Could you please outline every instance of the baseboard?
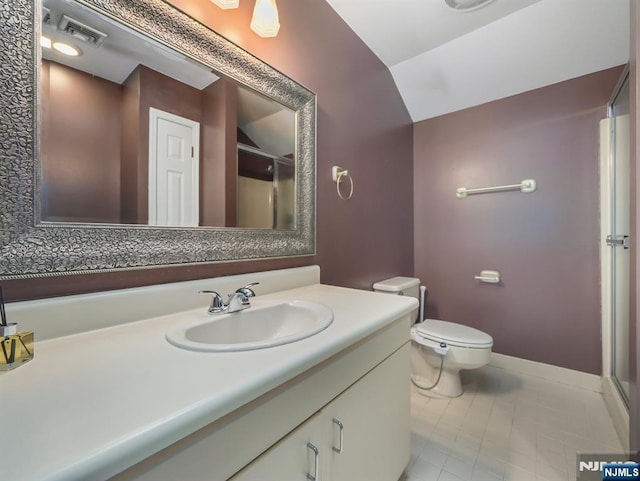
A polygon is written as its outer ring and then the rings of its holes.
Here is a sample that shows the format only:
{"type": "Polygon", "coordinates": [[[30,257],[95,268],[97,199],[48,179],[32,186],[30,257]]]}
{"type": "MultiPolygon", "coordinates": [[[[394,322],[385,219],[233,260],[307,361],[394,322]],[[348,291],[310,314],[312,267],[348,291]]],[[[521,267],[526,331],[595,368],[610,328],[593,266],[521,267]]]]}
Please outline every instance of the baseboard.
{"type": "Polygon", "coordinates": [[[556,366],[539,362],[532,361],[514,357],[496,353],[492,353],[489,365],[509,371],[539,377],[543,379],[597,392],[602,392],[602,386],[601,377],[596,375],[556,366]]]}
{"type": "Polygon", "coordinates": [[[602,377],[602,394],[605,404],[610,415],[613,420],[614,426],[625,451],[629,452],[629,414],[627,409],[617,392],[612,380],[610,377],[602,377]]]}

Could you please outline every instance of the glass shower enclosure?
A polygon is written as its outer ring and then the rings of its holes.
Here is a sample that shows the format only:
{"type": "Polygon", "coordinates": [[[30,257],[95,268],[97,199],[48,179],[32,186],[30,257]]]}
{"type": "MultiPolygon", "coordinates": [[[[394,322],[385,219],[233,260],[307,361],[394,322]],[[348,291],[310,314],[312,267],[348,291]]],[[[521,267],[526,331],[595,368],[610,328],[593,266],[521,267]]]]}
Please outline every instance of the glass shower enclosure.
{"type": "Polygon", "coordinates": [[[616,88],[609,104],[609,148],[608,163],[610,190],[610,207],[609,211],[610,229],[605,238],[606,244],[610,251],[610,269],[611,363],[611,376],[625,404],[629,407],[629,298],[630,264],[629,236],[630,230],[630,137],[629,114],[630,109],[629,76],[627,71],[616,88]]]}
{"type": "Polygon", "coordinates": [[[295,228],[295,162],[290,158],[271,154],[250,146],[238,143],[238,190],[237,213],[237,226],[246,228],[290,230],[295,228]]]}

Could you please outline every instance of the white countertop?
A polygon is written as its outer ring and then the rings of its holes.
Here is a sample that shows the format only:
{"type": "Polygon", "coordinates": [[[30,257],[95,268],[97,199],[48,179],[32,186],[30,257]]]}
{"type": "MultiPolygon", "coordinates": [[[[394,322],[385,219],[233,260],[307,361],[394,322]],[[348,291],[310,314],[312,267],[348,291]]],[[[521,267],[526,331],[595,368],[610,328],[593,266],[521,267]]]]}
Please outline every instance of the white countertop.
{"type": "Polygon", "coordinates": [[[285,345],[246,352],[211,353],[192,352],[172,346],[165,339],[166,330],[182,320],[180,313],[36,343],[34,360],[12,371],[0,374],[0,419],[4,435],[0,437],[0,479],[28,481],[54,480],[65,481],[95,479],[91,474],[108,469],[124,470],[132,464],[131,458],[141,460],[227,414],[343,350],[417,307],[417,300],[410,298],[317,284],[263,296],[264,299],[295,299],[319,302],[334,310],[334,322],[325,330],[309,338],[285,345]]]}

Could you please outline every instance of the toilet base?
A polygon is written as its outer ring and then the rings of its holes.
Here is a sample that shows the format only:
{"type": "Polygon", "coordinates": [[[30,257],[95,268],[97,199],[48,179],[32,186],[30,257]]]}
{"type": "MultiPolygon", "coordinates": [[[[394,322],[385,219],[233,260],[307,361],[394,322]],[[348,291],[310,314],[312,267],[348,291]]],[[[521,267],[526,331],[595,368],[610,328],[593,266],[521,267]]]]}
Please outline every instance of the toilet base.
{"type": "Polygon", "coordinates": [[[433,380],[420,377],[412,374],[412,381],[418,392],[423,395],[429,397],[435,397],[439,398],[443,397],[452,398],[461,396],[463,394],[463,390],[459,371],[453,372],[449,372],[445,369],[442,373],[439,381],[432,389],[425,389],[419,386],[432,386],[437,378],[437,371],[435,368],[433,380]]]}
{"type": "Polygon", "coordinates": [[[473,349],[450,347],[445,356],[442,364],[443,357],[436,353],[433,348],[412,341],[411,352],[411,374],[414,384],[420,384],[416,387],[418,392],[428,397],[445,397],[452,398],[461,396],[464,392],[459,371],[475,369],[484,366],[489,362],[491,349],[473,349]],[[438,377],[441,369],[440,380],[438,377]],[[423,388],[428,386],[430,389],[423,388]]]}

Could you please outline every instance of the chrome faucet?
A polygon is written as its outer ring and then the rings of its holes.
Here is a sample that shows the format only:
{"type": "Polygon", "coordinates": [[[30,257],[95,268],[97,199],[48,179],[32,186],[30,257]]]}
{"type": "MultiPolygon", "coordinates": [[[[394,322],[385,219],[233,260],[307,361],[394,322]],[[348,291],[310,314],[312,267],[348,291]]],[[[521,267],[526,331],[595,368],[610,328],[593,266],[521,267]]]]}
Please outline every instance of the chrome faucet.
{"type": "Polygon", "coordinates": [[[231,313],[240,311],[251,307],[250,300],[251,297],[255,297],[255,293],[251,288],[260,283],[256,282],[247,285],[236,290],[233,294],[229,294],[227,303],[224,302],[221,295],[215,291],[205,290],[199,291],[199,294],[212,294],[213,296],[211,304],[208,310],[209,314],[214,314],[226,312],[231,313]]]}

